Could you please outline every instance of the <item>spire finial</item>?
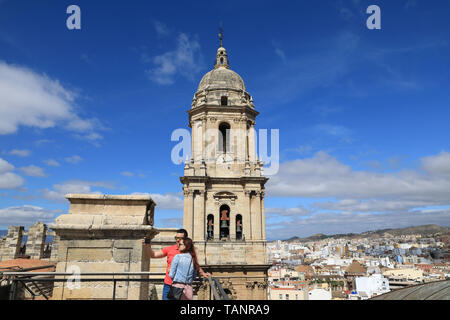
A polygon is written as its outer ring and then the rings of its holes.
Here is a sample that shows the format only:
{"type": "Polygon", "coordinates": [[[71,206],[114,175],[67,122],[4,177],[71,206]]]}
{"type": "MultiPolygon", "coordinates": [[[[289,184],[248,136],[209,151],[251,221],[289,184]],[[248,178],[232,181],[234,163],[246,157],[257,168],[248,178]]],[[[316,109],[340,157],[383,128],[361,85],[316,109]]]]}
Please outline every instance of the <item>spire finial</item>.
{"type": "Polygon", "coordinates": [[[223,38],[223,30],[221,26],[219,28],[219,35],[218,33],[220,42],[220,47],[223,47],[223,42],[222,44],[223,38]]]}

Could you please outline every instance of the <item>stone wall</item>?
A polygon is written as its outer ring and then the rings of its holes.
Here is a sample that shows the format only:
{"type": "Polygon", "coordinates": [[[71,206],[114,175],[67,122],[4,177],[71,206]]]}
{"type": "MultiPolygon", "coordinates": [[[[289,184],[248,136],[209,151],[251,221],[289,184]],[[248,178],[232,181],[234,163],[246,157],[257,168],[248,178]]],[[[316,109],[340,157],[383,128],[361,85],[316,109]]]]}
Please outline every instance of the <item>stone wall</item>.
{"type": "Polygon", "coordinates": [[[9,226],[7,235],[2,242],[2,247],[0,247],[0,251],[1,261],[11,260],[17,258],[19,254],[22,242],[23,235],[24,231],[24,226],[9,226]]]}
{"type": "MultiPolygon", "coordinates": [[[[154,203],[150,196],[136,195],[129,196],[121,195],[93,195],[73,194],[66,196],[70,203],[69,213],[59,216],[51,227],[55,232],[57,254],[52,254],[52,260],[57,262],[56,272],[79,273],[109,273],[132,272],[147,272],[150,268],[150,258],[143,249],[142,241],[144,237],[153,238],[158,232],[153,227],[154,203]]],[[[103,282],[78,282],[76,277],[70,275],[70,281],[55,283],[52,299],[112,299],[114,290],[114,283],[111,275],[97,275],[92,277],[109,279],[103,282]]],[[[115,299],[138,300],[147,300],[152,293],[149,289],[149,283],[144,281],[120,281],[116,283],[115,299]]],[[[130,279],[143,276],[126,276],[114,275],[114,279],[130,279]]],[[[92,276],[82,275],[83,279],[87,279],[92,276]]]]}
{"type": "Polygon", "coordinates": [[[14,259],[19,257],[23,238],[26,234],[27,238],[25,245],[25,255],[29,256],[32,259],[43,259],[44,251],[46,243],[47,227],[44,223],[38,222],[34,225],[28,228],[28,233],[23,226],[10,226],[8,229],[8,234],[0,240],[0,261],[4,261],[14,259]]]}
{"type": "MultiPolygon", "coordinates": [[[[115,236],[111,235],[111,239],[102,238],[98,239],[73,239],[61,238],[60,242],[57,267],[55,272],[81,272],[79,273],[112,272],[134,272],[149,271],[149,258],[142,249],[142,239],[140,236],[134,239],[132,237],[119,239],[115,236]]],[[[104,282],[84,282],[80,284],[80,288],[70,289],[65,282],[60,282],[56,284],[53,292],[53,299],[112,299],[113,295],[113,281],[106,281],[104,282]]],[[[115,295],[115,299],[148,299],[148,284],[144,282],[132,281],[128,282],[123,281],[117,282],[115,295]]],[[[124,276],[115,276],[116,279],[122,279],[127,278],[124,276]]],[[[95,278],[106,278],[109,276],[99,276],[95,278]]],[[[141,276],[132,276],[128,278],[137,278],[141,276]]]]}
{"type": "Polygon", "coordinates": [[[30,227],[28,231],[28,235],[26,245],[26,255],[29,255],[31,259],[42,259],[43,257],[46,242],[46,238],[47,226],[40,222],[39,222],[34,225],[30,227]]]}

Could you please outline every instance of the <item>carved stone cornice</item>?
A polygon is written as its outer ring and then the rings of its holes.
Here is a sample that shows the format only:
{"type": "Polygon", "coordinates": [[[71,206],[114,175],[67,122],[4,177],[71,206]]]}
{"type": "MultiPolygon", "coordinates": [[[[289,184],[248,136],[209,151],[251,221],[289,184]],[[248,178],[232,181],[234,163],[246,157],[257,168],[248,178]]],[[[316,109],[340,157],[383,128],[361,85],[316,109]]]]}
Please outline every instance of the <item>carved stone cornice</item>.
{"type": "Polygon", "coordinates": [[[258,183],[263,185],[270,179],[262,176],[260,177],[248,177],[246,176],[237,178],[231,177],[230,178],[226,177],[221,177],[199,176],[184,176],[180,177],[180,181],[184,184],[191,183],[200,183],[227,184],[229,183],[246,185],[244,184],[249,183],[258,183]]]}
{"type": "Polygon", "coordinates": [[[254,289],[255,285],[255,283],[251,282],[247,282],[245,283],[246,289],[254,289]]]}
{"type": "Polygon", "coordinates": [[[183,190],[184,197],[187,197],[193,194],[193,191],[189,189],[184,187],[183,190]]]}
{"type": "Polygon", "coordinates": [[[199,113],[212,111],[213,112],[218,112],[222,114],[227,113],[243,113],[250,116],[252,118],[256,117],[259,113],[258,111],[257,111],[252,107],[248,105],[240,106],[228,106],[224,109],[223,106],[217,105],[212,105],[204,104],[200,106],[199,106],[187,111],[190,117],[191,117],[199,113]]]}

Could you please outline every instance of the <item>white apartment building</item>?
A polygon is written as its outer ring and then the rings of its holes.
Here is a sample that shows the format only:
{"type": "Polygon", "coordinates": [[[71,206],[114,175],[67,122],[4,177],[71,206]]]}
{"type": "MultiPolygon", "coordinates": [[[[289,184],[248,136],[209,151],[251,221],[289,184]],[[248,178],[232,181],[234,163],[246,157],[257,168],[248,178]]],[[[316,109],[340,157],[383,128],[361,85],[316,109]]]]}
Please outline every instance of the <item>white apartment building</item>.
{"type": "Polygon", "coordinates": [[[376,295],[380,295],[386,293],[390,291],[389,284],[389,280],[380,274],[374,274],[369,277],[357,277],[354,279],[355,283],[356,291],[359,297],[363,300],[368,299],[376,295]]]}
{"type": "Polygon", "coordinates": [[[305,289],[298,289],[290,287],[291,288],[277,288],[269,287],[268,290],[268,300],[306,300],[308,299],[307,294],[307,290],[305,289]]]}
{"type": "Polygon", "coordinates": [[[308,300],[332,300],[332,294],[331,289],[327,290],[319,288],[314,288],[316,289],[311,289],[308,293],[308,300]]]}

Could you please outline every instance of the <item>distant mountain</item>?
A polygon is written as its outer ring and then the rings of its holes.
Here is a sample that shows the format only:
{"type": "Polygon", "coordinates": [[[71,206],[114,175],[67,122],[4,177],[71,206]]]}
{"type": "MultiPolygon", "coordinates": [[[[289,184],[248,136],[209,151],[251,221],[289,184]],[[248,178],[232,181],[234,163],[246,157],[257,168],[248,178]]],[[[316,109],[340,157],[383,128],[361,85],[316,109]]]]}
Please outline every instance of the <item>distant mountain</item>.
{"type": "Polygon", "coordinates": [[[317,241],[330,238],[346,238],[350,239],[355,238],[365,238],[378,237],[388,235],[396,236],[418,234],[423,237],[441,235],[450,235],[450,227],[443,227],[433,224],[428,225],[414,226],[404,228],[392,229],[382,229],[373,231],[369,231],[363,232],[359,234],[354,233],[342,234],[329,235],[321,234],[316,234],[305,238],[293,237],[283,241],[289,242],[298,241],[304,242],[313,241],[317,241]]]}

